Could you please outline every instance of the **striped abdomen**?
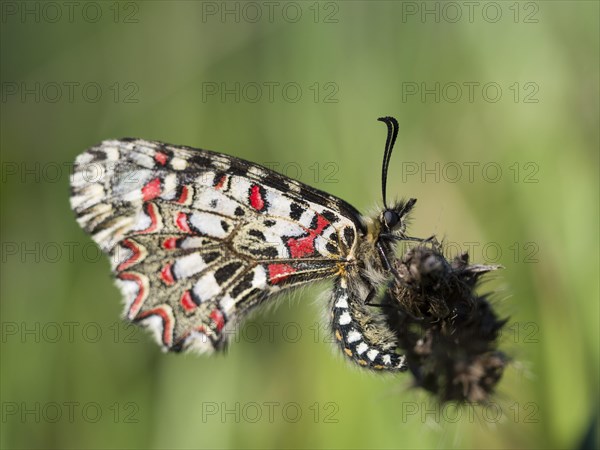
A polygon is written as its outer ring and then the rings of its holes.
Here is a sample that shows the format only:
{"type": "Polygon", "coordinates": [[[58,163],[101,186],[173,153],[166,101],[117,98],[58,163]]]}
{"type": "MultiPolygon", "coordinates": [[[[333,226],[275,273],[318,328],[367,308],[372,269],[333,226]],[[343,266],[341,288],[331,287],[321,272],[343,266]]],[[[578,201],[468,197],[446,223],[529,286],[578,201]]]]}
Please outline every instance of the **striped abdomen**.
{"type": "Polygon", "coordinates": [[[335,284],[332,296],[332,312],[331,316],[332,322],[332,330],[336,340],[344,353],[360,366],[375,370],[403,371],[407,369],[404,355],[396,354],[395,336],[382,320],[368,310],[363,298],[358,291],[358,287],[351,288],[345,275],[340,277],[335,284]]]}

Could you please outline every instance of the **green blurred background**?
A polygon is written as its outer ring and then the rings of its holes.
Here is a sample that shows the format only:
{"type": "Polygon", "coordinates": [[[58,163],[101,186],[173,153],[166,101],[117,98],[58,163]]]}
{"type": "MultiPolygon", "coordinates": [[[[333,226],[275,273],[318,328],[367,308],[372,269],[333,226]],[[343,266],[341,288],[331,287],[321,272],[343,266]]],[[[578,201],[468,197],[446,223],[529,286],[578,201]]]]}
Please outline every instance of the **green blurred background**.
{"type": "Polygon", "coordinates": [[[569,448],[582,445],[586,433],[597,434],[599,345],[598,236],[599,3],[589,1],[495,2],[240,2],[154,2],[2,3],[1,42],[2,259],[1,442],[3,448],[212,448],[216,447],[395,448],[569,448]],[[76,223],[68,203],[68,165],[86,148],[106,138],[133,136],[213,149],[261,163],[341,197],[365,212],[380,200],[380,164],[386,128],[375,119],[383,114],[398,117],[401,128],[390,170],[389,195],[418,197],[411,234],[446,237],[452,252],[471,248],[473,261],[500,263],[507,267],[482,288],[493,291],[498,311],[512,317],[501,344],[514,359],[490,408],[438,409],[428,396],[408,388],[409,376],[376,376],[354,368],[336,354],[320,326],[326,282],[285,297],[247,322],[225,358],[163,354],[145,333],[122,325],[120,296],[109,275],[109,265],[76,223]]]}

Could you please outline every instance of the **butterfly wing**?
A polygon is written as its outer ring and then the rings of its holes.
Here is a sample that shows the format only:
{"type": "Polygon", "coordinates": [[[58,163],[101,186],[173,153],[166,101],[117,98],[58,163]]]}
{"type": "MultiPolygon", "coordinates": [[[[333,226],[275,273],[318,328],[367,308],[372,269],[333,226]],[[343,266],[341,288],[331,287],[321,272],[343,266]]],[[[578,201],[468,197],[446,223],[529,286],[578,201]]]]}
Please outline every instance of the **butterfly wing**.
{"type": "Polygon", "coordinates": [[[77,157],[71,181],[71,205],[81,226],[110,257],[113,271],[125,301],[125,315],[129,320],[148,326],[164,349],[177,351],[185,349],[207,352],[223,348],[236,326],[250,310],[275,293],[309,282],[334,276],[352,261],[358,233],[364,232],[359,213],[350,205],[337,198],[255,164],[215,152],[136,139],[105,141],[77,157]]]}

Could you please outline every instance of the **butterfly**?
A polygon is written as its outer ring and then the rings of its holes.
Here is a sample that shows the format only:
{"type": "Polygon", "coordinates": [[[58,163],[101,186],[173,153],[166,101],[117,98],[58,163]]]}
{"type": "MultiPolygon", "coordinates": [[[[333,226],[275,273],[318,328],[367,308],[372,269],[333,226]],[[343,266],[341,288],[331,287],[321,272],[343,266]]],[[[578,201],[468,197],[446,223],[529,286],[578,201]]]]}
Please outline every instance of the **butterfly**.
{"type": "Polygon", "coordinates": [[[114,276],[124,298],[126,319],[149,328],[164,350],[208,353],[225,349],[235,329],[249,313],[281,292],[320,280],[333,279],[333,287],[329,302],[331,330],[343,353],[360,366],[375,370],[406,371],[405,357],[399,353],[396,337],[372,306],[379,288],[397,276],[394,263],[397,242],[416,239],[406,235],[407,220],[416,202],[413,198],[388,205],[386,198],[387,171],[398,132],[398,121],[390,116],[377,119],[388,125],[382,168],[383,209],[375,216],[365,216],[345,201],[256,164],[217,152],[133,138],[105,141],[77,156],[71,179],[71,205],[79,224],[110,258],[114,276]]]}

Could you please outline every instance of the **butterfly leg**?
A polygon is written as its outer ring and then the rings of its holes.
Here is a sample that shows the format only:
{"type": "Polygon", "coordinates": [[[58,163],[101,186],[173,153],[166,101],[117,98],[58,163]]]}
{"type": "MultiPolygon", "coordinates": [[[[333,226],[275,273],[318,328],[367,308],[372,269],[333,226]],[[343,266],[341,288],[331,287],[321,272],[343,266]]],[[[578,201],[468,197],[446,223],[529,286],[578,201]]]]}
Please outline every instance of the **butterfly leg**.
{"type": "Polygon", "coordinates": [[[383,248],[379,243],[377,246],[376,246],[382,260],[383,264],[387,270],[391,272],[397,281],[401,281],[401,277],[397,271],[392,265],[389,260],[383,248]]]}
{"type": "Polygon", "coordinates": [[[377,292],[374,288],[369,291],[369,293],[365,299],[364,302],[365,305],[370,307],[381,308],[390,308],[391,306],[392,305],[381,303],[373,303],[373,300],[377,292]]]}

